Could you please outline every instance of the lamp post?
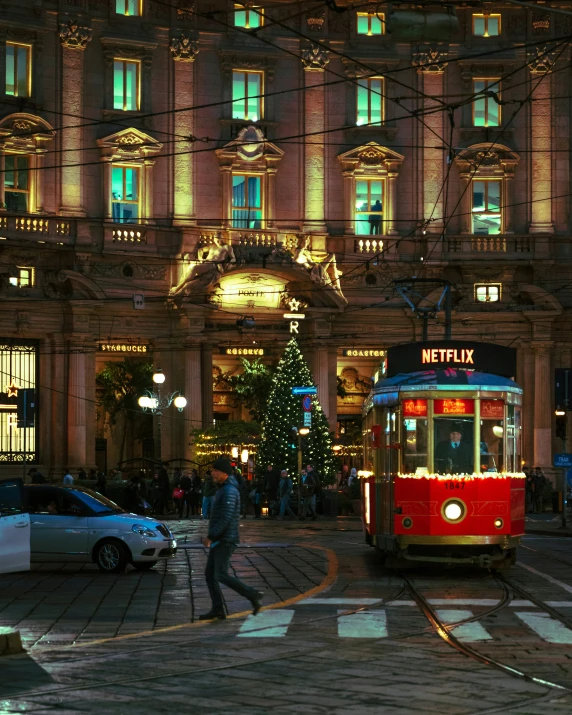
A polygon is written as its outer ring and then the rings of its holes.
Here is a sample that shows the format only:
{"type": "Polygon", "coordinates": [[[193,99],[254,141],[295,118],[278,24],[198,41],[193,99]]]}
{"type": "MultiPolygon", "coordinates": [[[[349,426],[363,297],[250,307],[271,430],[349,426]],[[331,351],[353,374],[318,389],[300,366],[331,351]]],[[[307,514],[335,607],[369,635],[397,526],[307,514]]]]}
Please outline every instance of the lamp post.
{"type": "Polygon", "coordinates": [[[308,435],[310,431],[308,427],[299,427],[298,430],[298,455],[297,453],[298,462],[298,515],[301,516],[301,503],[302,481],[303,459],[302,440],[302,436],[308,435]]]}
{"type": "Polygon", "coordinates": [[[161,419],[163,410],[168,408],[173,404],[181,413],[187,404],[187,399],[178,391],[165,395],[161,394],[161,386],[165,383],[166,377],[160,367],[153,375],[152,379],[156,390],[145,390],[145,394],[138,398],[138,403],[143,412],[149,412],[157,417],[158,438],[157,440],[156,457],[161,464],[161,442],[162,428],[161,419]]]}

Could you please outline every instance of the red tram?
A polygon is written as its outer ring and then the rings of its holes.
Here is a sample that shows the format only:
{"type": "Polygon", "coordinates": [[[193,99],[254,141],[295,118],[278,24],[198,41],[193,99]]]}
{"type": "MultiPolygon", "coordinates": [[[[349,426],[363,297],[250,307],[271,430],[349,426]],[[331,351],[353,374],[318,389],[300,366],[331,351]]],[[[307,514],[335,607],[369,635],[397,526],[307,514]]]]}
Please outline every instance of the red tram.
{"type": "Polygon", "coordinates": [[[367,542],[376,548],[391,567],[416,562],[472,563],[484,567],[499,568],[514,563],[517,543],[524,532],[525,514],[525,476],[521,470],[521,419],[522,389],[511,379],[515,374],[515,350],[498,345],[457,341],[437,341],[397,346],[388,350],[385,374],[374,386],[364,406],[364,445],[365,469],[362,475],[362,512],[367,542]]]}

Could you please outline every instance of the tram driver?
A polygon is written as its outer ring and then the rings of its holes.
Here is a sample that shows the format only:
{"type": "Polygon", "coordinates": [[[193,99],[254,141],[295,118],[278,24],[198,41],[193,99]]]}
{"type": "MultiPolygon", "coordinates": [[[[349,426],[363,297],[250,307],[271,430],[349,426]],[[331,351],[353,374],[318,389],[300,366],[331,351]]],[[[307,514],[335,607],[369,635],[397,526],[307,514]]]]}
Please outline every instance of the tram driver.
{"type": "Polygon", "coordinates": [[[463,439],[460,425],[454,424],[450,428],[449,439],[441,441],[437,445],[435,453],[435,465],[436,469],[439,473],[460,474],[473,473],[473,449],[471,445],[463,439]]]}

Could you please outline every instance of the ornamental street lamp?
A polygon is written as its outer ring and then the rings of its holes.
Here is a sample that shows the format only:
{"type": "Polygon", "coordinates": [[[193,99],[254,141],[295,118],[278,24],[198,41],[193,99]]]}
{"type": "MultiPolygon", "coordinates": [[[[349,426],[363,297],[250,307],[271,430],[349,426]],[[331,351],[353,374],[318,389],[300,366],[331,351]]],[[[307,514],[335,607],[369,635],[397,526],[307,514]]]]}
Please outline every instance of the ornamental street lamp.
{"type": "Polygon", "coordinates": [[[161,423],[162,411],[169,408],[173,404],[181,413],[187,404],[187,399],[178,391],[168,394],[163,395],[161,392],[161,386],[165,383],[166,377],[162,370],[158,369],[152,376],[153,383],[156,387],[156,392],[152,390],[145,390],[145,394],[138,398],[138,403],[144,413],[149,412],[157,417],[158,436],[156,454],[158,461],[161,462],[161,445],[162,427],[161,423]]]}

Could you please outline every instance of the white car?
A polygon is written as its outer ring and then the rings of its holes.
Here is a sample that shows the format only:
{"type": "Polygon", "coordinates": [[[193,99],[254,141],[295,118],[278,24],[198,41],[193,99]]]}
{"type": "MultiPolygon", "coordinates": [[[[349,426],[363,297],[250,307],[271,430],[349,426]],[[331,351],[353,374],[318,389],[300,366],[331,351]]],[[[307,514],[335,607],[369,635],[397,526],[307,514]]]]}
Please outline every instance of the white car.
{"type": "Polygon", "coordinates": [[[84,488],[47,485],[25,485],[31,532],[31,562],[95,562],[102,571],[109,573],[119,573],[124,571],[129,562],[138,570],[148,570],[157,564],[159,560],[175,557],[177,549],[177,543],[168,527],[155,519],[126,512],[116,504],[100,494],[84,488]]]}
{"type": "Polygon", "coordinates": [[[5,479],[0,482],[0,573],[9,573],[30,570],[30,520],[26,509],[22,479],[5,479]]]}

